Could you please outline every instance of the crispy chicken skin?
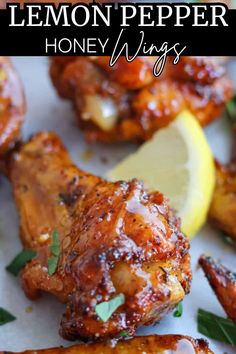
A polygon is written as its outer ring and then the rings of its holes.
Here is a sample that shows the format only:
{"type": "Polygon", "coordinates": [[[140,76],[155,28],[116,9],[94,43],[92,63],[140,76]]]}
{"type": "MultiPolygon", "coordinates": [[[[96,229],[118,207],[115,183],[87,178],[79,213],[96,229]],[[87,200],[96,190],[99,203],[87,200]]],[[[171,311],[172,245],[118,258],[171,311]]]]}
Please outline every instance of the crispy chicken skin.
{"type": "Polygon", "coordinates": [[[220,263],[215,261],[212,257],[202,255],[199,260],[199,264],[200,264],[209,282],[219,301],[223,307],[229,318],[232,319],[236,324],[236,273],[232,272],[220,263]]]}
{"type": "Polygon", "coordinates": [[[2,155],[9,149],[16,139],[19,133],[21,125],[22,124],[25,112],[25,100],[23,90],[19,79],[10,61],[7,57],[0,57],[0,156],[2,155]]]}
{"type": "Polygon", "coordinates": [[[171,58],[168,59],[163,73],[157,79],[153,74],[153,68],[156,58],[152,57],[138,57],[131,63],[127,63],[124,57],[120,57],[115,66],[109,67],[109,57],[52,57],[50,71],[53,82],[59,93],[62,97],[69,98],[74,104],[81,129],[85,131],[85,136],[89,142],[98,141],[106,142],[135,140],[142,141],[149,139],[155,131],[171,122],[181,110],[188,109],[196,116],[202,126],[206,125],[221,115],[227,101],[232,97],[232,84],[226,77],[224,68],[220,60],[204,57],[182,57],[177,65],[172,64],[171,58]]]}
{"type": "Polygon", "coordinates": [[[189,242],[180,231],[178,220],[161,193],[157,192],[149,193],[144,188],[142,183],[136,180],[112,183],[82,171],[71,162],[67,152],[58,137],[51,133],[39,133],[12,155],[7,167],[20,217],[21,238],[24,246],[37,251],[37,257],[27,264],[21,274],[21,282],[26,295],[31,299],[36,299],[42,291],[50,292],[67,305],[61,324],[60,333],[64,338],[71,339],[97,340],[119,336],[122,330],[127,331],[129,335],[133,335],[137,327],[158,321],[176,306],[189,291],[191,277],[189,249],[189,242]],[[96,314],[95,307],[99,303],[110,300],[119,294],[125,294],[125,303],[116,310],[107,322],[102,322],[96,314]],[[58,231],[60,245],[60,256],[56,272],[50,277],[48,273],[48,261],[50,254],[51,237],[53,229],[58,231]]]}
{"type": "Polygon", "coordinates": [[[234,160],[233,162],[226,166],[221,165],[219,162],[216,162],[216,185],[209,213],[209,219],[212,223],[226,234],[236,241],[236,183],[236,165],[234,160]]]}
{"type": "MultiPolygon", "coordinates": [[[[150,335],[152,336],[138,337],[127,340],[120,341],[115,344],[109,343],[80,344],[67,348],[55,348],[40,350],[30,350],[18,354],[87,354],[91,353],[98,354],[136,354],[140,353],[141,354],[145,353],[150,354],[165,354],[169,353],[176,354],[212,354],[214,353],[210,350],[206,341],[202,339],[198,339],[196,340],[190,337],[179,335],[150,335]]],[[[0,354],[6,354],[6,352],[0,352],[0,354]]]]}

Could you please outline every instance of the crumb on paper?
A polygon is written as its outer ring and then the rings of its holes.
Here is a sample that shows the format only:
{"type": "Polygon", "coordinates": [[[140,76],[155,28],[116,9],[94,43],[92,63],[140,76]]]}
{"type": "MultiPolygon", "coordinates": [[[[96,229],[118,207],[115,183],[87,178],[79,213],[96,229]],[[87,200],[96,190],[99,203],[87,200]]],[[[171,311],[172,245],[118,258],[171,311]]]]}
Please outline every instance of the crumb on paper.
{"type": "Polygon", "coordinates": [[[107,164],[108,162],[108,158],[104,156],[101,156],[100,159],[103,164],[107,164]]]}
{"type": "Polygon", "coordinates": [[[28,313],[32,313],[33,309],[32,306],[28,306],[25,308],[25,312],[28,313]]]}
{"type": "Polygon", "coordinates": [[[92,150],[88,149],[86,149],[82,154],[81,156],[83,161],[85,162],[89,162],[93,157],[94,154],[92,150]]]}

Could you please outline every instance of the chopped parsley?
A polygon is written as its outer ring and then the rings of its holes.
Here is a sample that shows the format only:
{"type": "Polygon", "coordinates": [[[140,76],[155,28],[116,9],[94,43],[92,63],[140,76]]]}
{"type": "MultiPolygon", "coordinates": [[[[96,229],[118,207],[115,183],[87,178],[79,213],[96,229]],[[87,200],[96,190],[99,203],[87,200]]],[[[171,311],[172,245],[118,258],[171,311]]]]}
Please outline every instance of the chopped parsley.
{"type": "Polygon", "coordinates": [[[128,335],[128,331],[124,330],[122,330],[119,335],[121,336],[119,337],[127,337],[128,335]]]}
{"type": "Polygon", "coordinates": [[[228,117],[232,123],[236,123],[236,93],[233,98],[228,102],[227,101],[226,108],[226,109],[228,117]]]}
{"type": "Polygon", "coordinates": [[[226,234],[224,233],[220,234],[222,235],[222,238],[225,244],[231,245],[235,245],[235,244],[232,238],[226,234]]]}
{"type": "Polygon", "coordinates": [[[6,310],[1,307],[0,308],[0,325],[4,325],[17,319],[16,318],[16,317],[6,310]]]}
{"type": "Polygon", "coordinates": [[[60,254],[60,246],[58,237],[58,233],[55,229],[52,234],[52,242],[49,248],[51,255],[48,260],[48,274],[51,276],[56,272],[59,258],[60,254]]]}
{"type": "Polygon", "coordinates": [[[21,270],[26,264],[27,263],[33,259],[37,254],[36,252],[31,250],[23,249],[12,261],[6,268],[6,270],[15,276],[19,276],[18,275],[21,270]]]}
{"type": "Polygon", "coordinates": [[[109,319],[119,306],[123,305],[125,301],[125,297],[124,294],[119,294],[112,299],[108,301],[103,302],[97,305],[96,304],[95,311],[96,313],[103,322],[105,322],[109,319]]]}
{"type": "Polygon", "coordinates": [[[224,318],[223,318],[212,313],[206,311],[202,309],[200,309],[199,308],[197,317],[198,329],[199,332],[209,338],[232,345],[236,345],[236,326],[231,320],[224,318]]]}
{"type": "Polygon", "coordinates": [[[181,317],[183,313],[183,303],[181,302],[177,304],[175,308],[175,310],[173,314],[174,317],[181,317]]]}

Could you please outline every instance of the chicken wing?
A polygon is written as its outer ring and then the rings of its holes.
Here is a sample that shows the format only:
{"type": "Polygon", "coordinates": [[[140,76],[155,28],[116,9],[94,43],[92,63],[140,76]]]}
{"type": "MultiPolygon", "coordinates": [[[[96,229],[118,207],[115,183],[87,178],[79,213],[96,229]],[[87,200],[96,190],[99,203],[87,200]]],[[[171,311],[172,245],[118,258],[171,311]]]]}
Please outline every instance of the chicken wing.
{"type": "Polygon", "coordinates": [[[188,109],[194,114],[202,125],[206,125],[218,117],[224,109],[226,102],[232,97],[232,85],[225,75],[225,71],[221,61],[216,58],[196,57],[182,57],[177,65],[173,65],[169,58],[164,71],[157,79],[153,74],[153,67],[156,57],[138,57],[131,63],[127,63],[124,57],[120,57],[115,66],[110,67],[108,57],[70,57],[64,58],[52,57],[50,72],[54,84],[61,96],[72,100],[76,109],[79,125],[85,134],[88,141],[99,141],[106,142],[136,140],[143,141],[149,139],[155,131],[171,122],[181,110],[188,109]]]}
{"type": "MultiPolygon", "coordinates": [[[[29,350],[18,354],[87,354],[91,353],[96,354],[144,354],[142,353],[151,354],[164,354],[168,353],[177,354],[212,354],[214,353],[210,350],[206,341],[202,339],[198,339],[196,340],[190,337],[178,335],[151,335],[153,336],[138,337],[131,339],[117,342],[116,344],[112,343],[79,344],[68,348],[55,348],[40,350],[29,350]]],[[[0,354],[7,354],[4,352],[0,352],[0,354]]],[[[14,353],[6,352],[9,354],[13,354],[14,353]]]]}
{"type": "Polygon", "coordinates": [[[37,251],[37,257],[27,264],[21,274],[21,282],[26,295],[31,299],[36,299],[42,291],[50,292],[66,305],[66,311],[61,322],[60,333],[64,338],[71,339],[99,340],[105,338],[118,337],[124,329],[129,335],[133,335],[137,327],[158,321],[176,306],[189,291],[191,277],[189,249],[189,242],[180,231],[179,220],[170,208],[162,194],[158,192],[149,193],[138,180],[112,183],[82,171],[73,165],[64,147],[58,137],[50,133],[39,133],[12,155],[8,167],[8,174],[12,183],[15,199],[19,210],[21,237],[24,246],[37,251]],[[48,264],[53,230],[57,230],[60,246],[60,258],[55,273],[50,276],[48,272],[48,264]],[[97,304],[108,302],[122,294],[125,302],[115,310],[107,321],[103,322],[97,312],[97,304]]]}
{"type": "Polygon", "coordinates": [[[200,264],[207,278],[219,301],[223,307],[229,318],[236,322],[236,273],[234,273],[218,262],[216,262],[213,258],[208,256],[202,255],[199,260],[199,264],[200,264]]]}
{"type": "Polygon", "coordinates": [[[25,100],[23,91],[20,80],[15,71],[10,61],[7,57],[0,57],[0,156],[2,155],[9,149],[16,139],[19,133],[21,125],[22,124],[25,112],[25,100]]]}

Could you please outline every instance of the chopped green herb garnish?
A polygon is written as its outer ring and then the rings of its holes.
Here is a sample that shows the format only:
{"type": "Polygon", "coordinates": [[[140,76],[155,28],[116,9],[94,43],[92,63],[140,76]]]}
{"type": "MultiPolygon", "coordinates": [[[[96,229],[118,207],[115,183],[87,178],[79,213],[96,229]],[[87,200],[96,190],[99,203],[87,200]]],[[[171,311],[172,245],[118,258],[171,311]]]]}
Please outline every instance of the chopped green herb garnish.
{"type": "Polygon", "coordinates": [[[56,272],[59,258],[60,252],[60,246],[58,237],[58,233],[55,229],[52,234],[52,242],[49,249],[50,249],[51,255],[48,260],[48,273],[50,276],[54,274],[56,272]]]}
{"type": "Polygon", "coordinates": [[[58,261],[59,257],[57,256],[53,256],[53,255],[49,257],[48,262],[48,274],[51,276],[55,273],[57,269],[58,261]]]}
{"type": "Polygon", "coordinates": [[[124,337],[128,336],[128,332],[126,330],[122,330],[120,333],[120,337],[124,337]]]}
{"type": "Polygon", "coordinates": [[[15,276],[17,276],[21,270],[25,266],[27,262],[31,261],[37,254],[35,251],[25,249],[21,251],[6,268],[7,271],[11,273],[15,276]]]}
{"type": "Polygon", "coordinates": [[[198,324],[198,331],[202,334],[208,337],[216,340],[222,342],[232,345],[236,345],[236,326],[231,320],[224,318],[218,316],[214,314],[201,309],[199,309],[198,312],[197,320],[198,324]]]}
{"type": "Polygon", "coordinates": [[[50,252],[51,250],[52,255],[57,256],[59,256],[60,252],[60,247],[58,237],[58,233],[55,229],[52,234],[52,243],[50,247],[50,252]]]}
{"type": "Polygon", "coordinates": [[[0,308],[0,325],[4,325],[5,324],[13,321],[16,320],[16,317],[14,316],[6,310],[1,307],[0,308]]]}
{"type": "Polygon", "coordinates": [[[233,98],[226,104],[226,108],[227,114],[232,123],[236,123],[236,93],[233,98]]]}
{"type": "Polygon", "coordinates": [[[234,245],[235,244],[232,238],[226,234],[224,233],[222,233],[222,237],[224,242],[225,243],[229,245],[234,245]]]}
{"type": "Polygon", "coordinates": [[[125,301],[125,297],[124,294],[120,294],[108,301],[103,302],[97,305],[96,305],[95,309],[96,313],[103,322],[106,322],[116,310],[119,306],[123,305],[125,301]]]}
{"type": "Polygon", "coordinates": [[[183,313],[183,303],[181,302],[177,304],[175,308],[175,310],[173,314],[174,317],[181,317],[183,313]]]}

